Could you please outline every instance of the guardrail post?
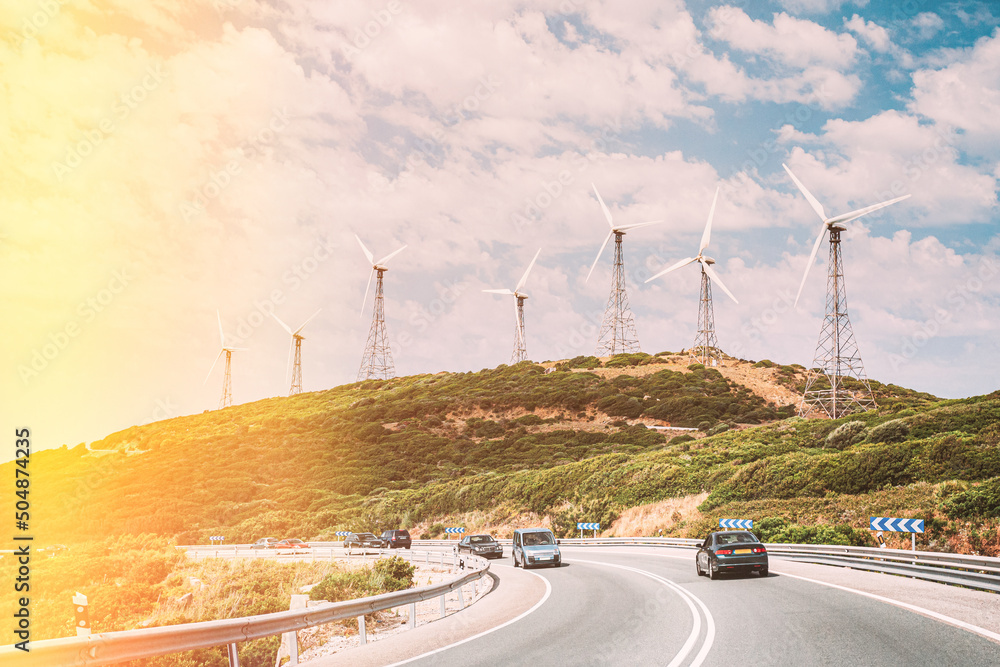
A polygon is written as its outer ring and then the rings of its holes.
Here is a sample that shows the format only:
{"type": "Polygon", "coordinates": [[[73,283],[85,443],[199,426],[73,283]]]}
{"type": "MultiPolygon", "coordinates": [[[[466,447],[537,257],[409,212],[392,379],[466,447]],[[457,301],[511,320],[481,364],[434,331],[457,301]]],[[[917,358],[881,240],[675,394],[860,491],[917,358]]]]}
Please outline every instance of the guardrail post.
{"type": "Polygon", "coordinates": [[[463,587],[460,586],[457,590],[458,592],[459,609],[464,611],[465,605],[463,593],[463,587]]]}
{"type": "Polygon", "coordinates": [[[239,667],[239,661],[237,647],[237,643],[232,643],[227,646],[228,659],[230,667],[239,667]]]}
{"type": "Polygon", "coordinates": [[[366,624],[364,615],[358,617],[358,621],[360,642],[363,646],[367,643],[366,632],[366,624]]]}
{"type": "Polygon", "coordinates": [[[473,580],[472,584],[473,590],[473,599],[475,599],[478,595],[478,580],[473,580]]]}
{"type": "Polygon", "coordinates": [[[407,624],[409,629],[414,629],[416,624],[416,603],[410,603],[408,607],[408,622],[407,624]]]}
{"type": "Polygon", "coordinates": [[[440,598],[440,618],[444,618],[447,614],[446,609],[446,596],[441,594],[440,598]]]}

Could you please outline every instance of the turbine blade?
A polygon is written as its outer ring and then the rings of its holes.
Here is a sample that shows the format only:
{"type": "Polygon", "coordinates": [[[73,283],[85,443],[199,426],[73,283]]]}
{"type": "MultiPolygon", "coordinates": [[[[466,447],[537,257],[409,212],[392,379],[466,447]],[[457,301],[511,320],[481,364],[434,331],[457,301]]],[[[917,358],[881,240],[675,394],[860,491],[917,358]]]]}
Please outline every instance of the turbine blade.
{"type": "Polygon", "coordinates": [[[356,233],[355,236],[365,255],[369,263],[374,264],[374,260],[373,255],[367,248],[363,243],[360,238],[356,233]]]}
{"type": "Polygon", "coordinates": [[[713,282],[718,284],[722,289],[735,303],[740,304],[736,298],[724,284],[721,279],[708,263],[702,263],[702,266],[713,282]]]}
{"type": "Polygon", "coordinates": [[[644,222],[618,226],[614,228],[614,231],[623,231],[660,223],[664,222],[664,220],[653,220],[655,221],[644,222]]]}
{"type": "Polygon", "coordinates": [[[392,253],[386,256],[377,262],[378,265],[383,265],[390,259],[399,253],[407,247],[406,244],[392,253]]]}
{"type": "Polygon", "coordinates": [[[217,319],[219,328],[220,338],[220,343],[222,347],[225,347],[225,341],[222,324],[221,323],[221,317],[217,308],[217,319]]]}
{"type": "Polygon", "coordinates": [[[242,348],[228,347],[223,349],[231,352],[234,351],[247,351],[250,349],[248,348],[242,348]]]}
{"type": "Polygon", "coordinates": [[[611,214],[597,190],[596,186],[592,182],[592,186],[608,223],[610,228],[614,229],[614,227],[611,214]]]}
{"type": "Polygon", "coordinates": [[[678,262],[666,269],[652,276],[645,281],[647,283],[670,272],[687,265],[697,260],[697,257],[689,257],[678,262]]]}
{"type": "Polygon", "coordinates": [[[820,219],[826,222],[827,218],[823,207],[801,182],[796,177],[784,163],[782,165],[793,181],[805,197],[815,212],[819,215],[820,219]]]}
{"type": "Polygon", "coordinates": [[[275,313],[271,313],[272,316],[287,333],[292,334],[291,328],[283,322],[280,318],[279,319],[275,313]]]}
{"type": "Polygon", "coordinates": [[[807,277],[816,257],[821,243],[827,230],[827,225],[824,223],[821,228],[820,232],[815,241],[812,252],[808,261],[793,307],[796,307],[807,277]]]}
{"type": "Polygon", "coordinates": [[[589,271],[585,282],[589,281],[589,277],[590,277],[594,269],[602,254],[604,249],[615,232],[611,231],[605,239],[589,271]]]}
{"type": "Polygon", "coordinates": [[[515,293],[508,289],[487,289],[482,291],[486,293],[490,293],[508,295],[512,295],[515,293]]]}
{"type": "Polygon", "coordinates": [[[360,317],[364,317],[364,311],[367,299],[367,294],[370,288],[372,278],[375,273],[374,267],[369,275],[368,285],[367,283],[366,288],[364,295],[363,302],[361,310],[360,317]]]}
{"type": "Polygon", "coordinates": [[[906,199],[912,195],[908,194],[903,196],[896,198],[847,213],[836,216],[828,221],[830,224],[843,223],[849,222],[875,211],[906,199]]]}
{"type": "Polygon", "coordinates": [[[223,354],[225,350],[223,348],[215,359],[211,367],[209,372],[206,376],[205,380],[202,385],[206,384],[213,370],[219,359],[223,354]]]}
{"type": "Polygon", "coordinates": [[[529,274],[536,260],[540,253],[541,248],[539,248],[528,267],[515,288],[514,291],[515,292],[519,291],[525,284],[529,274]]]}
{"type": "Polygon", "coordinates": [[[294,334],[292,335],[299,334],[303,330],[306,325],[320,313],[322,309],[319,309],[309,317],[295,332],[289,332],[294,334]]]}
{"type": "Polygon", "coordinates": [[[709,245],[711,233],[711,228],[714,216],[718,196],[720,188],[717,187],[710,210],[699,250],[700,255],[709,245]]]}

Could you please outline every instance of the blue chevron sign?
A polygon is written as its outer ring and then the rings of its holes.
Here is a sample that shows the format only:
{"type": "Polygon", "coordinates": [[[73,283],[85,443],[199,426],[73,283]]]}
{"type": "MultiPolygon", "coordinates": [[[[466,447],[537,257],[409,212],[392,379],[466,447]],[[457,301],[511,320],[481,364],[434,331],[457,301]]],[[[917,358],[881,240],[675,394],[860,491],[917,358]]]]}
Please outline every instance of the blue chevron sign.
{"type": "Polygon", "coordinates": [[[348,531],[335,531],[335,536],[341,537],[350,535],[352,533],[348,531]]]}
{"type": "Polygon", "coordinates": [[[578,530],[600,530],[600,523],[588,523],[578,522],[577,527],[578,530]]]}
{"type": "Polygon", "coordinates": [[[465,532],[465,527],[449,527],[445,529],[445,533],[450,534],[460,534],[465,532]]]}
{"type": "Polygon", "coordinates": [[[748,530],[753,528],[753,521],[746,519],[720,519],[719,523],[721,528],[738,529],[748,530]]]}
{"type": "Polygon", "coordinates": [[[885,531],[909,533],[924,533],[924,521],[921,519],[913,519],[878,517],[870,517],[870,529],[874,531],[885,531]]]}

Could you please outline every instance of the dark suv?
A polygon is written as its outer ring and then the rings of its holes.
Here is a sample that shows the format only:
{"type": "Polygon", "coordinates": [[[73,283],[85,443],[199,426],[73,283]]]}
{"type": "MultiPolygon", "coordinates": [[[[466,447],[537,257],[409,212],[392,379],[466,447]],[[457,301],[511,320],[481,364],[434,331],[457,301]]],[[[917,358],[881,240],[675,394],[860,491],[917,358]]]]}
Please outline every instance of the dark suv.
{"type": "Polygon", "coordinates": [[[404,548],[409,549],[411,546],[411,537],[407,530],[387,530],[382,533],[380,538],[385,548],[404,548]]]}

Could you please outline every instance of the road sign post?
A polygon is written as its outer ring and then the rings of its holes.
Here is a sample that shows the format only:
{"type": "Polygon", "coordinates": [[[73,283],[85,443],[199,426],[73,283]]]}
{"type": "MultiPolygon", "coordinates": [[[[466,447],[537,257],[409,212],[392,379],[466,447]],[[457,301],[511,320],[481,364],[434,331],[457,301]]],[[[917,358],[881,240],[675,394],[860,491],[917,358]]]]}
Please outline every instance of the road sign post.
{"type": "Polygon", "coordinates": [[[910,519],[886,517],[870,517],[870,529],[874,531],[885,531],[907,533],[911,533],[911,550],[916,551],[915,536],[918,533],[924,533],[924,521],[921,519],[910,519]]]}
{"type": "Polygon", "coordinates": [[[720,519],[719,524],[721,528],[734,529],[751,530],[753,527],[753,520],[747,519],[720,519]]]}

